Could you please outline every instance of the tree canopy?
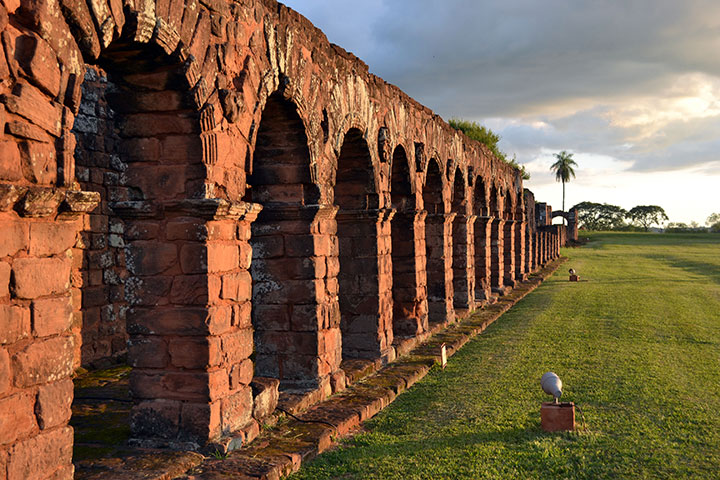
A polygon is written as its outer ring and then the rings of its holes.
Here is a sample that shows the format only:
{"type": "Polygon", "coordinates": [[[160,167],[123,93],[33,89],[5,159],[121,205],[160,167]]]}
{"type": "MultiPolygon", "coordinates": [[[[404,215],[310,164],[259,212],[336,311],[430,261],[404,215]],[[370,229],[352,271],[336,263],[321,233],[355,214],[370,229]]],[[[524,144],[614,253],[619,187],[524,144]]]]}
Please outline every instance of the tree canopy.
{"type": "Polygon", "coordinates": [[[562,199],[562,210],[565,211],[565,183],[569,182],[571,176],[575,179],[575,173],[574,168],[578,165],[573,159],[573,154],[564,150],[555,155],[557,160],[551,167],[551,171],[555,172],[556,180],[562,183],[563,194],[562,199]]]}
{"type": "Polygon", "coordinates": [[[578,217],[579,227],[588,230],[611,230],[620,228],[625,225],[624,220],[628,212],[619,206],[607,204],[607,203],[582,202],[571,208],[577,209],[578,217]]]}
{"type": "Polygon", "coordinates": [[[452,127],[463,132],[466,136],[483,144],[498,158],[503,161],[520,170],[523,180],[529,180],[531,176],[527,172],[524,166],[519,164],[514,156],[510,159],[506,153],[500,150],[498,146],[501,137],[490,129],[475,122],[455,118],[451,118],[448,123],[452,127]]]}
{"type": "Polygon", "coordinates": [[[627,214],[627,217],[635,224],[642,227],[647,232],[652,225],[659,225],[664,221],[670,220],[662,207],[655,205],[641,205],[632,208],[627,214]]]}
{"type": "Polygon", "coordinates": [[[708,226],[711,232],[720,232],[720,213],[713,213],[707,218],[706,223],[708,226]]]}

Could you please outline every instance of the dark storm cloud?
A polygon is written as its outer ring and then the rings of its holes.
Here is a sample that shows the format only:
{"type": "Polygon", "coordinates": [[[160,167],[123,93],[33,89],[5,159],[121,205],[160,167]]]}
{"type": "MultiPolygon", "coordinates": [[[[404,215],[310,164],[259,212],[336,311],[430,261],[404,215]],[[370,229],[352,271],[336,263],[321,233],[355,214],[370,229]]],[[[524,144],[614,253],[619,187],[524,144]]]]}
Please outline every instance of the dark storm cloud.
{"type": "Polygon", "coordinates": [[[327,34],[330,40],[352,51],[368,63],[370,69],[447,118],[455,116],[484,121],[491,119],[512,119],[499,129],[509,150],[530,158],[542,149],[565,149],[633,161],[633,169],[641,171],[673,169],[720,160],[716,134],[720,125],[720,107],[711,105],[715,95],[720,95],[720,63],[717,58],[720,47],[720,3],[715,0],[486,0],[402,0],[345,1],[291,0],[288,4],[307,16],[327,34]],[[709,82],[711,102],[676,112],[683,105],[683,98],[696,96],[703,89],[696,82],[709,82]],[[683,84],[689,75],[698,80],[684,93],[683,84]],[[707,114],[703,108],[718,110],[707,114]]]}

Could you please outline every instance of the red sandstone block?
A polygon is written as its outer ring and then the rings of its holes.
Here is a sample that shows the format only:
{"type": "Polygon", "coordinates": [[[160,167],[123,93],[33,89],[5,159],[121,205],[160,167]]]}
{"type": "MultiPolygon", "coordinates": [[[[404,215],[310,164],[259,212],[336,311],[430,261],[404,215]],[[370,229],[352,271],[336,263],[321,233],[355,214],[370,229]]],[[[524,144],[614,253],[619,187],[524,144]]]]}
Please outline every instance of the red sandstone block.
{"type": "Polygon", "coordinates": [[[264,331],[286,331],[290,330],[290,316],[291,306],[283,304],[279,305],[269,305],[257,304],[252,306],[253,314],[258,320],[258,324],[256,329],[264,331]]]}
{"type": "Polygon", "coordinates": [[[251,327],[251,322],[252,308],[251,302],[244,302],[244,303],[233,305],[232,309],[233,307],[231,322],[231,326],[242,329],[251,327]]]}
{"type": "Polygon", "coordinates": [[[183,274],[199,274],[208,272],[208,254],[206,245],[202,244],[186,244],[181,247],[180,254],[180,263],[183,274]]]}
{"type": "Polygon", "coordinates": [[[252,278],[249,272],[245,271],[240,271],[242,272],[226,274],[222,276],[222,285],[221,298],[228,300],[234,300],[240,302],[250,301],[252,297],[252,278]]]}
{"type": "Polygon", "coordinates": [[[14,255],[19,251],[25,248],[29,242],[29,230],[27,222],[0,220],[0,228],[3,233],[0,237],[0,257],[10,256],[14,255]]]}
{"type": "Polygon", "coordinates": [[[223,353],[219,337],[181,337],[170,340],[168,350],[171,360],[172,365],[176,367],[191,369],[201,369],[220,365],[223,359],[223,353]]]}
{"type": "Polygon", "coordinates": [[[35,385],[59,380],[70,376],[72,372],[74,346],[72,337],[57,337],[31,343],[22,350],[13,355],[12,359],[15,385],[22,388],[35,385]]]}
{"type": "Polygon", "coordinates": [[[4,395],[12,386],[12,373],[10,367],[10,357],[8,352],[5,348],[0,348],[0,396],[4,395]]]}
{"type": "Polygon", "coordinates": [[[53,427],[65,425],[70,420],[71,414],[71,406],[73,398],[73,382],[69,378],[61,381],[53,383],[40,387],[38,391],[37,402],[35,406],[35,412],[38,424],[41,429],[45,430],[53,427]]]}
{"type": "Polygon", "coordinates": [[[222,407],[221,415],[222,427],[223,433],[228,434],[236,431],[244,427],[251,421],[253,410],[253,400],[252,389],[248,386],[241,387],[232,395],[223,399],[221,403],[222,407]]]}
{"type": "Polygon", "coordinates": [[[251,328],[247,328],[230,334],[226,334],[221,337],[222,345],[222,351],[224,354],[227,364],[237,364],[248,358],[253,352],[253,332],[251,328]]]}
{"type": "Polygon", "coordinates": [[[187,134],[198,133],[199,126],[196,121],[189,116],[184,116],[174,113],[170,114],[162,113],[139,113],[135,114],[126,115],[121,129],[124,136],[131,137],[156,137],[167,134],[187,134]]]}
{"type": "Polygon", "coordinates": [[[204,307],[167,307],[158,308],[136,307],[129,310],[127,314],[128,332],[132,334],[177,335],[204,335],[209,333],[213,328],[210,321],[211,313],[209,309],[204,307]]]}
{"type": "Polygon", "coordinates": [[[184,275],[174,277],[172,284],[172,288],[170,292],[170,302],[174,304],[185,305],[204,305],[208,303],[209,280],[206,275],[184,275]]]}
{"type": "Polygon", "coordinates": [[[0,345],[13,343],[20,339],[25,338],[30,335],[30,311],[27,307],[12,305],[0,305],[0,345]]]}
{"type": "MultiPolygon", "coordinates": [[[[134,305],[161,306],[168,304],[168,297],[170,293],[173,280],[173,276],[153,276],[129,279],[125,284],[125,293],[124,297],[134,305]]],[[[90,306],[99,304],[86,302],[86,297],[88,292],[84,292],[83,304],[90,306]]],[[[101,302],[100,306],[108,300],[102,300],[102,296],[99,295],[94,298],[101,302]]],[[[112,301],[112,293],[106,294],[105,299],[110,298],[112,301]]],[[[103,288],[108,291],[108,286],[103,288]]]]}
{"type": "Polygon", "coordinates": [[[317,331],[321,328],[323,319],[324,307],[317,305],[294,305],[292,309],[292,314],[290,318],[290,330],[297,332],[310,332],[317,331]]]}
{"type": "Polygon", "coordinates": [[[136,369],[131,372],[130,379],[131,391],[134,397],[142,399],[165,399],[198,402],[206,402],[226,396],[229,391],[229,377],[227,372],[222,369],[206,372],[201,371],[187,372],[177,372],[173,371],[157,372],[136,369]]]}
{"type": "MultiPolygon", "coordinates": [[[[163,160],[170,163],[180,161],[184,161],[187,159],[196,159],[202,157],[202,143],[195,137],[184,135],[168,135],[161,140],[161,155],[163,160]]],[[[167,95],[167,91],[162,93],[167,95]]],[[[176,95],[178,93],[172,92],[176,95]]]]}
{"type": "Polygon", "coordinates": [[[203,241],[208,237],[208,230],[205,224],[198,219],[188,218],[177,218],[168,222],[165,230],[167,240],[174,240],[203,241]]]}
{"type": "Polygon", "coordinates": [[[240,242],[238,246],[239,252],[239,262],[238,267],[245,270],[249,270],[251,266],[253,257],[253,252],[252,248],[250,244],[245,242],[240,242]]]}
{"type": "Polygon", "coordinates": [[[24,392],[0,399],[0,444],[7,444],[15,442],[19,438],[23,438],[27,436],[36,429],[35,416],[34,412],[35,398],[28,392],[24,392]]]}
{"type": "Polygon", "coordinates": [[[167,346],[165,341],[162,337],[150,336],[143,337],[137,336],[133,336],[128,343],[128,362],[132,367],[143,368],[165,368],[168,364],[169,359],[167,346]]]}
{"type": "Polygon", "coordinates": [[[176,244],[142,241],[135,241],[126,250],[126,264],[128,271],[134,274],[144,276],[151,276],[173,271],[178,262],[178,253],[176,244]]]}
{"type": "Polygon", "coordinates": [[[242,386],[248,385],[252,380],[254,373],[254,366],[253,361],[248,358],[239,363],[232,366],[229,371],[229,387],[231,391],[233,391],[242,386]]]}
{"type": "Polygon", "coordinates": [[[56,255],[64,252],[74,246],[76,242],[77,233],[81,226],[78,222],[39,222],[30,224],[30,244],[29,251],[30,255],[38,257],[56,255]]]}
{"type": "Polygon", "coordinates": [[[233,315],[234,313],[232,305],[225,305],[221,306],[216,306],[208,309],[207,330],[210,335],[221,335],[230,331],[234,324],[234,319],[233,315]]]}
{"type": "Polygon", "coordinates": [[[46,298],[33,301],[32,306],[32,326],[33,334],[37,337],[44,337],[59,334],[69,329],[72,323],[72,315],[73,311],[70,294],[65,296],[54,298],[46,298]]]}
{"type": "Polygon", "coordinates": [[[176,437],[180,420],[181,402],[172,400],[157,399],[158,400],[143,401],[133,407],[131,414],[130,424],[133,434],[141,437],[162,438],[172,439],[176,437]]]}
{"type": "Polygon", "coordinates": [[[25,35],[17,38],[15,55],[22,67],[34,83],[53,98],[57,96],[60,89],[61,75],[56,55],[50,46],[44,41],[38,37],[25,35]]]}
{"type": "Polygon", "coordinates": [[[209,272],[223,272],[237,269],[239,265],[239,251],[237,245],[233,244],[229,244],[209,243],[207,246],[207,263],[209,272]]]}
{"type": "Polygon", "coordinates": [[[7,471],[9,480],[44,479],[51,476],[58,468],[70,466],[72,458],[73,432],[72,428],[66,427],[41,434],[37,436],[14,445],[10,451],[7,471]]]}
{"type": "Polygon", "coordinates": [[[62,106],[54,102],[39,90],[27,83],[19,82],[14,88],[12,94],[6,96],[5,103],[7,110],[26,118],[46,130],[54,136],[59,137],[61,132],[62,106]]]}
{"type": "Polygon", "coordinates": [[[205,403],[182,403],[180,425],[184,433],[188,432],[196,436],[199,441],[218,438],[221,432],[221,400],[205,403]]]}
{"type": "Polygon", "coordinates": [[[21,143],[20,148],[25,175],[28,180],[34,183],[42,185],[50,185],[55,183],[57,178],[56,159],[56,150],[55,146],[49,143],[39,142],[29,140],[21,143]]]}
{"type": "Polygon", "coordinates": [[[255,237],[252,242],[253,254],[254,257],[259,259],[280,257],[284,255],[284,238],[280,235],[274,235],[270,236],[255,237]]]}
{"type": "Polygon", "coordinates": [[[24,177],[23,176],[20,151],[16,142],[12,141],[0,141],[0,156],[3,160],[0,163],[0,180],[10,181],[12,182],[20,180],[24,177]]]}
{"type": "Polygon", "coordinates": [[[13,269],[15,280],[15,293],[18,298],[32,299],[47,295],[63,293],[70,288],[70,277],[71,259],[67,257],[59,258],[17,258],[13,263],[13,269]]]}
{"type": "Polygon", "coordinates": [[[0,480],[7,480],[7,462],[8,452],[4,450],[0,450],[0,480]]]}

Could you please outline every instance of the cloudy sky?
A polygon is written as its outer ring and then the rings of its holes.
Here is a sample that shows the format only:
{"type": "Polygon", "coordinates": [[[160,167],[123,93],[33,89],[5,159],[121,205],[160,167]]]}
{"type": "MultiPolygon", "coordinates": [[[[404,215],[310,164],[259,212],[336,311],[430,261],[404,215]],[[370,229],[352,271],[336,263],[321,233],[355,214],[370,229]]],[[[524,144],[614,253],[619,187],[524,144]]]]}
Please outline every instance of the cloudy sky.
{"type": "Polygon", "coordinates": [[[720,2],[713,0],[288,0],[283,2],[306,16],[327,34],[329,40],[362,58],[374,73],[393,83],[446,119],[459,117],[484,123],[502,136],[501,148],[526,166],[532,177],[525,185],[559,210],[562,202],[561,188],[549,171],[555,153],[563,149],[572,152],[578,164],[577,178],[567,185],[567,207],[582,201],[608,202],[628,209],[640,204],[657,204],[666,209],[671,221],[703,223],[711,212],[720,212],[720,2]]]}

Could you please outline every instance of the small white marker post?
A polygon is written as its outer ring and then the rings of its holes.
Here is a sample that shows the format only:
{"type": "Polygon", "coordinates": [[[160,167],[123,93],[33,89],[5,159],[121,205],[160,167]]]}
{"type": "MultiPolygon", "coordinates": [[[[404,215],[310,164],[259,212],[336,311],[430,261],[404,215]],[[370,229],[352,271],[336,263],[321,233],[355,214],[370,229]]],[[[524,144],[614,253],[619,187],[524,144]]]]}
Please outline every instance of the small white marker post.
{"type": "Polygon", "coordinates": [[[447,363],[447,353],[446,344],[442,343],[440,346],[441,365],[443,369],[446,367],[447,363]]]}

